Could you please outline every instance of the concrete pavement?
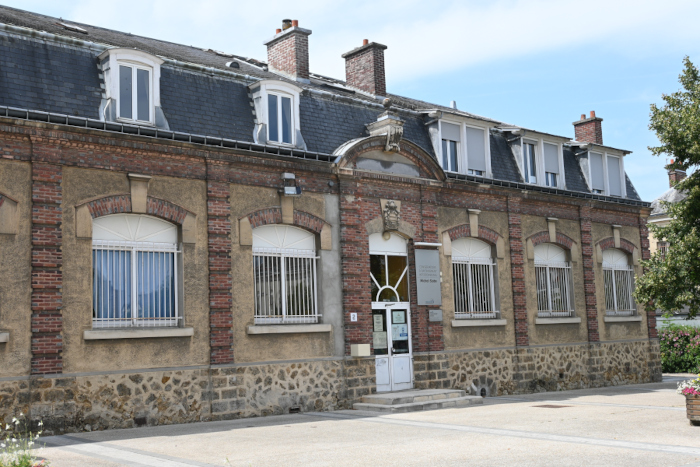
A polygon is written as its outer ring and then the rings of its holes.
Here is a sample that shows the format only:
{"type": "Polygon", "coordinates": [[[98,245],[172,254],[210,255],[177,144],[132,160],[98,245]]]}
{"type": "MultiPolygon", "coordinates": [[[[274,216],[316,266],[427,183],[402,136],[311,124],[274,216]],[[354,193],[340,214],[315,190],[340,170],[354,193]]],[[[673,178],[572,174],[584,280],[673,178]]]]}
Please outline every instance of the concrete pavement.
{"type": "Polygon", "coordinates": [[[700,427],[689,426],[685,411],[685,399],[674,391],[679,377],[666,375],[662,383],[563,392],[489,398],[482,405],[415,413],[387,415],[349,411],[299,414],[240,420],[74,434],[42,438],[48,446],[39,454],[56,467],[88,465],[93,466],[162,466],[355,465],[408,466],[415,465],[508,465],[655,466],[700,465],[700,427]]]}

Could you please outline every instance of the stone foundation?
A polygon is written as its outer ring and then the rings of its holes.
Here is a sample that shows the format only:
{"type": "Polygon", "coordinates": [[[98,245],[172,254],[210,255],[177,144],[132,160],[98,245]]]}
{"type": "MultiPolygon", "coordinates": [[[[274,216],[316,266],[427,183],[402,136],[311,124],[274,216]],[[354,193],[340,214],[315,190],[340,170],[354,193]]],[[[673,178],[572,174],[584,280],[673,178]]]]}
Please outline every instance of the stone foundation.
{"type": "MultiPolygon", "coordinates": [[[[115,374],[101,374],[34,376],[0,381],[0,423],[7,423],[21,412],[28,414],[34,423],[44,420],[46,434],[229,419],[299,412],[324,411],[351,408],[362,396],[376,392],[374,358],[355,359],[347,358],[295,362],[237,365],[168,370],[152,370],[115,374]]],[[[489,396],[589,388],[661,381],[661,371],[658,340],[605,343],[417,354],[414,359],[415,388],[463,388],[470,393],[489,396]]]]}

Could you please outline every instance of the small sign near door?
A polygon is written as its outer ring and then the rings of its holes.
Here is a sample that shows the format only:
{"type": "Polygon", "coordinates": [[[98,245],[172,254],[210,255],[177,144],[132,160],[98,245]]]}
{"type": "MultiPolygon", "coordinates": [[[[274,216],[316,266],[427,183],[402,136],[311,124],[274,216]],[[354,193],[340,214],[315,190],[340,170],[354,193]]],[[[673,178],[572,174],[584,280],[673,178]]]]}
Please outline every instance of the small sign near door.
{"type": "Polygon", "coordinates": [[[438,250],[429,250],[417,249],[415,252],[416,277],[418,305],[441,305],[441,292],[440,275],[439,254],[438,250]]]}

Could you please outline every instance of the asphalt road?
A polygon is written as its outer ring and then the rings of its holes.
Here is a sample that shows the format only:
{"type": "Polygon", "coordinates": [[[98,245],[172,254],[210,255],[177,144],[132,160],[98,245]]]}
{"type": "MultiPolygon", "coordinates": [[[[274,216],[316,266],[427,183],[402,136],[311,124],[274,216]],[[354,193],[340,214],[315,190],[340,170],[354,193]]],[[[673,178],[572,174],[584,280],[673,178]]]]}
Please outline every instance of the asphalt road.
{"type": "Polygon", "coordinates": [[[686,418],[684,397],[674,392],[679,376],[665,375],[663,383],[485,399],[484,405],[405,414],[387,415],[349,411],[300,414],[228,421],[85,433],[43,438],[47,446],[38,454],[50,461],[52,467],[85,466],[165,466],[360,465],[398,466],[426,465],[609,466],[659,466],[700,465],[700,427],[692,427],[686,418]]]}

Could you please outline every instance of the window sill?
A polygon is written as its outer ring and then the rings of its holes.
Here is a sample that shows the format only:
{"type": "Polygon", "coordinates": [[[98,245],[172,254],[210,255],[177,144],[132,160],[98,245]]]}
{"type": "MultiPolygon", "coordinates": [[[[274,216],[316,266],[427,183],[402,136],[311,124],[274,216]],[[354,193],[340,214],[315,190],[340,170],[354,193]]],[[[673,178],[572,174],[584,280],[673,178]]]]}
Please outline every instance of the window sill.
{"type": "Polygon", "coordinates": [[[193,327],[185,327],[183,328],[162,328],[140,329],[119,329],[87,330],[83,332],[83,340],[103,340],[126,339],[164,338],[179,337],[189,337],[193,336],[193,327]]]}
{"type": "Polygon", "coordinates": [[[567,324],[577,324],[581,323],[581,317],[563,317],[561,318],[536,318],[536,324],[546,325],[567,324]]]}
{"type": "Polygon", "coordinates": [[[504,326],[508,323],[506,319],[497,319],[494,318],[490,319],[468,319],[452,320],[452,327],[483,327],[500,326],[504,326]]]}
{"type": "Polygon", "coordinates": [[[289,325],[257,325],[247,326],[247,335],[278,334],[314,333],[320,333],[331,332],[332,328],[331,324],[291,324],[289,325]]]}
{"type": "Polygon", "coordinates": [[[0,332],[0,343],[5,343],[9,341],[9,332],[0,332]]]}
{"type": "Polygon", "coordinates": [[[612,323],[619,322],[641,322],[643,317],[639,316],[604,316],[604,322],[612,323]]]}

